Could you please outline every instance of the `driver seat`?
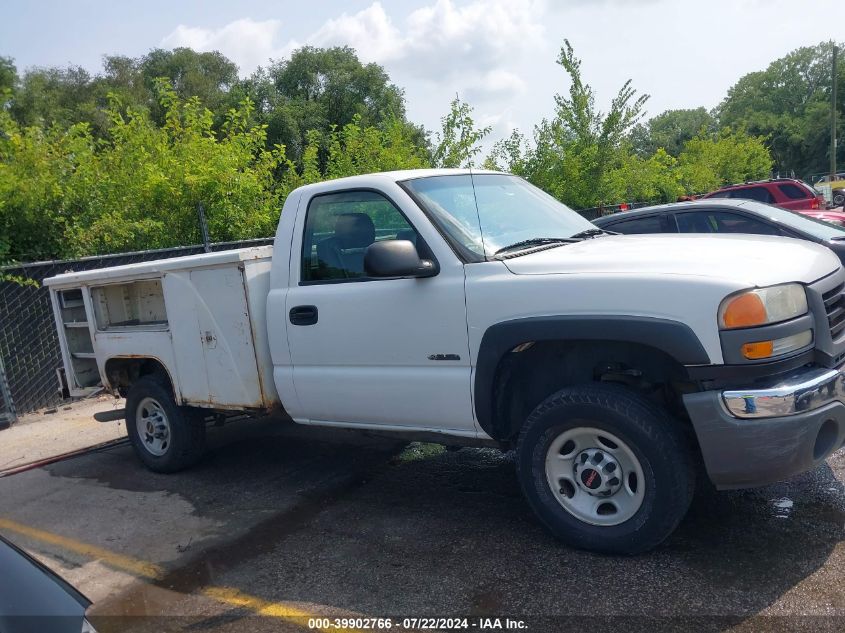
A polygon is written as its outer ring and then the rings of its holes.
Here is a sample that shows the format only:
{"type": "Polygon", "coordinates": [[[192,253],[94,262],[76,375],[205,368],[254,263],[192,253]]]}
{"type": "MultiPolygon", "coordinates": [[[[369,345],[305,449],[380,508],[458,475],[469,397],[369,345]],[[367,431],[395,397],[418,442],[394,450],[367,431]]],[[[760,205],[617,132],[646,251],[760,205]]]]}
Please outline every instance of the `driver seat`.
{"type": "Polygon", "coordinates": [[[367,247],[375,241],[375,229],[373,221],[367,213],[343,213],[336,216],[333,236],[317,244],[317,254],[321,265],[341,271],[342,275],[332,275],[332,277],[358,277],[364,275],[364,253],[367,247]]]}

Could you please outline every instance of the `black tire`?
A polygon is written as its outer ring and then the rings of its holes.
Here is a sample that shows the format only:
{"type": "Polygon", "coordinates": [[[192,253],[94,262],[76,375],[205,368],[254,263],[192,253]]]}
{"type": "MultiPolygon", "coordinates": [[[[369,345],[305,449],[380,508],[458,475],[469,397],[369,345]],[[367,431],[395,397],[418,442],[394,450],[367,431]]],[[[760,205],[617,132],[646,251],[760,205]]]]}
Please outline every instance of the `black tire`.
{"type": "Polygon", "coordinates": [[[837,207],[845,204],[845,190],[836,190],[833,192],[832,199],[833,205],[837,207]]]}
{"type": "Polygon", "coordinates": [[[559,539],[577,548],[608,554],[637,554],[653,549],[672,533],[687,511],[693,495],[695,476],[691,448],[676,422],[664,410],[636,392],[618,385],[597,383],[562,389],[534,408],[521,430],[517,446],[517,469],[523,491],[530,505],[543,524],[559,539]],[[605,431],[625,442],[640,463],[645,483],[641,505],[630,518],[616,525],[594,525],[578,518],[565,507],[552,490],[546,475],[546,455],[553,442],[564,432],[586,426],[605,431]]]}
{"type": "Polygon", "coordinates": [[[190,408],[177,406],[168,387],[163,384],[161,379],[151,375],[142,377],[131,386],[126,397],[126,423],[127,433],[136,454],[143,464],[152,471],[162,473],[173,473],[193,465],[201,458],[205,450],[205,424],[203,418],[197,411],[190,408]],[[162,449],[162,455],[154,454],[147,446],[139,431],[137,422],[140,404],[151,399],[160,406],[169,424],[169,431],[166,444],[162,449]]]}

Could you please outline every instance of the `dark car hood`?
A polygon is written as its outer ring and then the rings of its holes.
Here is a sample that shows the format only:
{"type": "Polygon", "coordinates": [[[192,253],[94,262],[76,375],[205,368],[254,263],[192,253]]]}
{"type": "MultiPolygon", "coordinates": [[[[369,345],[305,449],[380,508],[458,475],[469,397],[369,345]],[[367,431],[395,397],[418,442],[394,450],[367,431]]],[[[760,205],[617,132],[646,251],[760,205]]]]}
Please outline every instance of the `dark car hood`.
{"type": "Polygon", "coordinates": [[[88,599],[60,577],[4,538],[0,537],[0,601],[0,632],[5,633],[52,633],[80,633],[85,610],[91,603],[88,599]]]}

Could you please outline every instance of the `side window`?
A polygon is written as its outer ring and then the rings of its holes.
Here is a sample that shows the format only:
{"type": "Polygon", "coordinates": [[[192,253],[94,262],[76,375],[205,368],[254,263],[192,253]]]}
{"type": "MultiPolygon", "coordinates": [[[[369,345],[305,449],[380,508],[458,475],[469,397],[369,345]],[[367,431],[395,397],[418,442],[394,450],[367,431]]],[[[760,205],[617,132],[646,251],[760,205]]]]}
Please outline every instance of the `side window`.
{"type": "Polygon", "coordinates": [[[734,233],[772,235],[784,235],[778,228],[761,221],[742,215],[719,211],[710,211],[706,212],[686,213],[676,215],[680,233],[734,233]]]}
{"type": "Polygon", "coordinates": [[[711,222],[715,222],[718,233],[736,233],[770,235],[782,235],[782,232],[776,227],[762,221],[744,215],[740,215],[726,212],[715,212],[710,215],[711,222]]]}
{"type": "Polygon", "coordinates": [[[786,183],[782,184],[778,184],[778,188],[784,195],[793,200],[799,200],[808,198],[812,196],[809,191],[793,183],[786,183]]]}
{"type": "Polygon", "coordinates": [[[637,234],[660,233],[669,232],[665,230],[660,216],[652,216],[632,219],[616,223],[606,227],[609,230],[624,234],[637,234]]]}
{"type": "Polygon", "coordinates": [[[364,255],[368,246],[376,241],[397,239],[413,241],[419,248],[421,244],[417,233],[397,208],[386,198],[379,193],[368,191],[350,191],[316,196],[309,202],[304,229],[301,272],[301,281],[315,281],[364,278],[364,255]]]}
{"type": "Polygon", "coordinates": [[[707,197],[711,198],[730,198],[732,193],[729,189],[724,191],[718,191],[707,197]]]}
{"type": "Polygon", "coordinates": [[[766,203],[771,203],[776,202],[767,188],[758,186],[756,187],[749,187],[741,189],[733,190],[731,198],[748,199],[766,203]]]}
{"type": "Polygon", "coordinates": [[[680,233],[713,233],[717,231],[717,225],[711,221],[712,212],[688,212],[686,213],[680,213],[676,215],[676,219],[678,227],[680,233]]]}

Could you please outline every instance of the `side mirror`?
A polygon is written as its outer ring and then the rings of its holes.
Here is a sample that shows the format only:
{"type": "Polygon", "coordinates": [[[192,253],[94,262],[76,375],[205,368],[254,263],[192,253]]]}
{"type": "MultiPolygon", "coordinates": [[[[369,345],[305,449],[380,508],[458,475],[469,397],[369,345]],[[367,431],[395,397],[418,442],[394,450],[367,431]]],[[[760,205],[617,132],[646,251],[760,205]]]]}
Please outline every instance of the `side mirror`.
{"type": "Polygon", "coordinates": [[[367,247],[364,257],[364,268],[367,275],[371,277],[430,277],[436,275],[438,271],[437,267],[433,261],[421,259],[414,244],[407,240],[386,240],[373,243],[367,247]]]}

